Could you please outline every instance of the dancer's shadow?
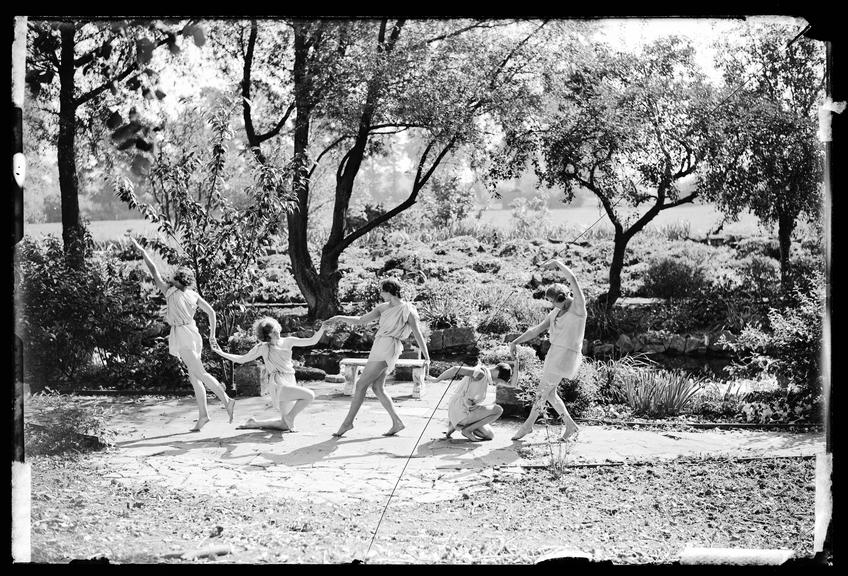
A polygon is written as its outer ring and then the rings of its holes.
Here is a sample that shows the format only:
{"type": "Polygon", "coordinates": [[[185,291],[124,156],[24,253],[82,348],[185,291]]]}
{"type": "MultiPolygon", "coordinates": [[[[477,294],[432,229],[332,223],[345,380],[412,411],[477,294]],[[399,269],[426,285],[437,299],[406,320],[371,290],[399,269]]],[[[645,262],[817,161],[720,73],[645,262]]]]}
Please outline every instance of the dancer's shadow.
{"type": "Polygon", "coordinates": [[[187,430],[183,432],[176,432],[159,436],[145,437],[129,440],[114,443],[115,445],[120,447],[129,446],[139,443],[166,438],[172,438],[177,436],[188,435],[193,435],[197,433],[196,431],[187,430]]]}

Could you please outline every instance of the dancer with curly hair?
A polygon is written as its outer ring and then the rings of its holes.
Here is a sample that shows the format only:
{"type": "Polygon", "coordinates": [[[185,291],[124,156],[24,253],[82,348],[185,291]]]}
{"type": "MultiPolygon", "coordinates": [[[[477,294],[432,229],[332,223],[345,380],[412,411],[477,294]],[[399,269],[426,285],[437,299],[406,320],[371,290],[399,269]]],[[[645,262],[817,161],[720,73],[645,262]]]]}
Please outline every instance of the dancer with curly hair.
{"type": "Polygon", "coordinates": [[[229,422],[232,422],[235,404],[235,400],[227,396],[225,388],[206,370],[201,361],[202,339],[194,319],[198,307],[208,316],[210,327],[210,340],[214,339],[216,327],[216,315],[214,310],[192,287],[195,283],[194,274],[189,268],[181,267],[177,269],[170,280],[166,282],[145,250],[134,238],[130,237],[132,243],[140,253],[156,285],[165,296],[167,304],[165,319],[170,326],[169,341],[169,352],[184,363],[188,371],[189,379],[194,390],[199,413],[196,424],[190,431],[199,431],[210,420],[207,409],[206,387],[212,391],[224,404],[229,416],[229,422]]]}

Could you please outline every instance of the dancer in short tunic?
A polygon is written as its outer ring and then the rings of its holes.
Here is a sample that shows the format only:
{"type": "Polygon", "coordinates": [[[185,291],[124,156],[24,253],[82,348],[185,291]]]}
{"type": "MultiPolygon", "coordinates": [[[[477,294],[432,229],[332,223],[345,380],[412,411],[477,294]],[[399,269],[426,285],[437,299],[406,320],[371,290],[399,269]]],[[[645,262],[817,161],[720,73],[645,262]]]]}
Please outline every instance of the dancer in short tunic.
{"type": "Polygon", "coordinates": [[[546,292],[546,297],[554,306],[543,322],[531,328],[512,341],[509,346],[514,356],[516,344],[528,341],[548,330],[550,337],[550,347],[545,359],[542,377],[536,392],[536,399],[527,420],[523,423],[512,439],[518,440],[530,432],[545,402],[549,402],[559,414],[565,426],[561,439],[564,440],[578,433],[579,429],[569,414],[564,403],[557,393],[557,387],[562,379],[572,379],[577,375],[582,359],[582,347],[587,315],[585,298],[573,272],[558,258],[542,264],[546,268],[558,268],[565,273],[571,286],[573,297],[569,297],[565,286],[558,284],[551,285],[546,292]]]}
{"type": "Polygon", "coordinates": [[[281,337],[281,326],[273,317],[262,317],[254,325],[254,332],[259,343],[242,356],[223,352],[216,341],[212,339],[212,349],[225,359],[241,364],[262,358],[265,370],[260,387],[261,394],[269,398],[274,408],[280,411],[280,418],[261,420],[251,417],[243,424],[238,429],[267,428],[295,432],[294,424],[296,416],[314,399],[314,392],[297,384],[292,359],[292,347],[297,346],[311,346],[317,344],[330,322],[325,321],[311,338],[281,337]]]}
{"type": "Polygon", "coordinates": [[[452,380],[457,376],[463,376],[448,405],[449,428],[445,433],[448,439],[455,430],[459,430],[469,441],[490,440],[495,436],[489,424],[499,418],[504,410],[497,404],[483,405],[489,386],[498,381],[509,382],[512,372],[508,363],[501,363],[495,366],[489,367],[479,364],[475,367],[457,366],[445,370],[436,380],[441,381],[448,379],[452,380]]]}
{"type": "Polygon", "coordinates": [[[368,387],[372,385],[375,394],[392,419],[392,426],[384,435],[391,436],[396,434],[405,427],[398,415],[390,398],[383,388],[387,374],[392,371],[403,349],[403,342],[409,335],[413,335],[421,350],[426,363],[425,372],[429,364],[429,355],[425,340],[420,330],[418,312],[412,304],[401,299],[401,284],[396,280],[391,278],[382,282],[380,296],[385,301],[363,316],[335,316],[331,319],[357,325],[379,320],[379,326],[365,366],[357,382],[348,413],[334,436],[340,437],[353,428],[353,422],[364,400],[368,387]]]}
{"type": "Polygon", "coordinates": [[[144,249],[133,237],[129,239],[140,253],[156,285],[165,296],[167,305],[165,319],[170,326],[169,341],[169,353],[182,360],[188,371],[190,381],[194,390],[199,413],[196,425],[190,430],[198,431],[210,420],[207,409],[206,388],[212,391],[223,403],[232,423],[235,400],[228,397],[224,388],[204,367],[201,360],[202,338],[194,320],[194,316],[198,307],[207,314],[210,324],[210,339],[214,337],[216,326],[216,316],[214,310],[199,294],[190,288],[194,283],[194,275],[190,269],[184,267],[178,268],[169,282],[163,280],[155,264],[144,249]]]}

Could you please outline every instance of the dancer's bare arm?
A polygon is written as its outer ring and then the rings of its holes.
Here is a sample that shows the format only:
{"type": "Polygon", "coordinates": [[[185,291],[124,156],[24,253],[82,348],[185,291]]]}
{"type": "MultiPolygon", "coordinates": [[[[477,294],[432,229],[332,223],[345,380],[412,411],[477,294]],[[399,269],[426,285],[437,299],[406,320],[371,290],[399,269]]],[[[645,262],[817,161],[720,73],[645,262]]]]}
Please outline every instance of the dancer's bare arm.
{"type": "Polygon", "coordinates": [[[516,354],[515,348],[517,344],[523,343],[533,339],[540,335],[549,329],[549,318],[547,317],[539,324],[530,328],[510,342],[509,345],[510,352],[514,358],[516,354]]]}
{"type": "Polygon", "coordinates": [[[566,276],[569,282],[574,298],[572,306],[577,314],[586,315],[586,308],[585,297],[575,275],[569,267],[560,259],[552,259],[542,264],[542,267],[550,269],[557,268],[561,270],[566,276]]]}
{"type": "Polygon", "coordinates": [[[169,286],[162,278],[154,262],[150,258],[145,249],[133,238],[129,237],[130,240],[135,247],[140,253],[145,263],[146,264],[155,283],[162,293],[166,292],[169,286]]]}
{"type": "Polygon", "coordinates": [[[454,378],[458,376],[464,377],[465,376],[473,376],[475,373],[475,369],[471,367],[460,366],[456,366],[447,369],[435,379],[438,381],[441,381],[454,378]]]}
{"type": "Polygon", "coordinates": [[[313,335],[314,336],[308,338],[292,337],[283,338],[284,346],[297,346],[301,347],[308,346],[312,346],[318,343],[323,335],[327,326],[337,322],[333,316],[332,318],[325,320],[319,328],[313,335]]]}
{"type": "Polygon", "coordinates": [[[211,347],[214,352],[226,359],[236,363],[243,364],[257,359],[261,357],[261,349],[263,343],[256,344],[250,351],[242,355],[232,354],[224,352],[221,350],[219,345],[215,339],[211,339],[211,347]]]}
{"type": "Polygon", "coordinates": [[[217,324],[216,318],[216,314],[213,308],[202,297],[198,297],[197,303],[199,308],[207,315],[209,319],[210,335],[210,342],[215,339],[217,324]]]}
{"type": "Polygon", "coordinates": [[[327,320],[344,322],[353,325],[359,325],[366,324],[370,322],[378,320],[382,309],[381,310],[382,304],[376,307],[369,312],[361,316],[354,316],[336,315],[327,320]]]}
{"type": "Polygon", "coordinates": [[[410,314],[408,318],[407,322],[418,345],[426,362],[430,362],[429,354],[426,343],[426,340],[421,332],[418,318],[416,314],[410,314]]]}

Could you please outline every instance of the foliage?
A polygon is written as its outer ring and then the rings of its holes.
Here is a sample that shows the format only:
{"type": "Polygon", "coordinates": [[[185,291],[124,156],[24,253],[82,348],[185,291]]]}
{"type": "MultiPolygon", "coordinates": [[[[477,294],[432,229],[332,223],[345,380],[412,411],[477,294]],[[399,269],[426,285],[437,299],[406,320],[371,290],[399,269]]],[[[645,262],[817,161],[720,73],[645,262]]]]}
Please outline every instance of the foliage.
{"type": "Polygon", "coordinates": [[[819,277],[813,284],[817,287],[809,292],[795,289],[793,296],[795,304],[784,309],[772,308],[768,310],[768,326],[748,324],[735,342],[725,342],[729,347],[741,357],[730,367],[729,373],[734,377],[754,375],[774,375],[785,390],[794,388],[815,399],[821,392],[820,360],[825,294],[824,281],[819,277]]]}
{"type": "Polygon", "coordinates": [[[112,445],[116,434],[109,426],[112,416],[112,409],[98,405],[96,401],[85,402],[69,396],[58,394],[47,389],[43,392],[34,394],[25,400],[25,449],[27,456],[54,455],[70,451],[78,453],[102,449],[112,445]]]}
{"type": "Polygon", "coordinates": [[[547,225],[550,212],[548,205],[548,195],[541,190],[529,200],[523,197],[516,198],[510,203],[512,222],[513,237],[524,238],[531,238],[537,236],[541,228],[543,228],[547,225]]]}
{"type": "Polygon", "coordinates": [[[797,32],[786,26],[773,26],[768,29],[745,29],[726,43],[738,42],[739,46],[720,46],[719,66],[728,82],[736,84],[742,76],[748,78],[743,89],[731,95],[715,131],[722,135],[709,150],[707,168],[699,177],[699,187],[703,188],[705,196],[732,218],[747,208],[765,224],[777,223],[780,241],[782,281],[786,290],[790,289],[785,282],[788,271],[791,236],[800,215],[817,216],[821,209],[821,183],[824,153],[816,134],[818,128],[817,107],[824,95],[824,51],[820,43],[800,36],[791,46],[787,43],[797,32]],[[750,75],[749,69],[760,68],[760,74],[750,75]]]}
{"type": "Polygon", "coordinates": [[[81,269],[67,265],[61,243],[54,235],[40,240],[25,239],[19,246],[17,267],[21,303],[18,319],[24,342],[27,361],[35,386],[61,382],[79,384],[93,376],[109,386],[130,386],[146,382],[156,382],[167,385],[182,379],[182,367],[167,351],[167,329],[161,317],[164,301],[159,292],[141,280],[147,275],[134,265],[127,265],[111,253],[87,257],[81,269]],[[93,370],[92,360],[97,360],[101,368],[93,370]]]}
{"type": "Polygon", "coordinates": [[[420,293],[417,305],[422,319],[429,323],[431,329],[441,329],[455,327],[474,326],[474,313],[476,308],[467,291],[464,287],[450,283],[440,282],[430,282],[424,286],[420,293]]]}
{"type": "Polygon", "coordinates": [[[636,354],[610,358],[603,360],[586,359],[586,361],[593,364],[597,375],[598,385],[597,398],[600,403],[607,404],[621,404],[627,402],[627,387],[633,385],[627,383],[633,381],[641,371],[656,367],[654,363],[646,354],[636,354]]]}
{"type": "Polygon", "coordinates": [[[451,228],[464,219],[470,212],[474,205],[475,193],[471,186],[462,186],[457,175],[444,178],[434,176],[429,183],[429,189],[423,197],[421,202],[426,220],[426,224],[435,228],[451,228]]]}
{"type": "Polygon", "coordinates": [[[263,164],[255,164],[254,184],[246,191],[252,203],[240,211],[221,193],[229,176],[227,143],[233,136],[230,126],[231,117],[238,101],[224,95],[218,105],[203,115],[213,134],[213,140],[204,147],[195,142],[186,142],[184,162],[158,164],[153,172],[155,177],[169,183],[169,207],[140,203],[128,179],[116,183],[116,194],[131,207],[141,212],[147,220],[157,224],[159,231],[176,244],[176,248],[159,239],[140,241],[161,253],[169,263],[187,265],[195,272],[198,292],[217,310],[224,313],[223,329],[227,337],[233,328],[231,316],[253,289],[258,277],[256,262],[270,244],[291,204],[285,188],[285,173],[263,164]]]}
{"type": "Polygon", "coordinates": [[[654,259],[648,266],[643,277],[643,286],[640,292],[644,296],[664,298],[675,298],[686,297],[704,286],[706,279],[703,267],[698,263],[678,258],[663,257],[654,259]]]}
{"type": "Polygon", "coordinates": [[[695,395],[704,385],[704,379],[690,377],[680,370],[660,370],[643,368],[636,371],[623,381],[628,403],[635,413],[660,418],[677,415],[692,401],[695,395]]]}

